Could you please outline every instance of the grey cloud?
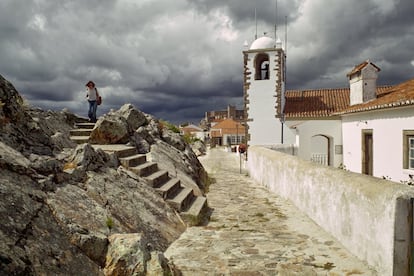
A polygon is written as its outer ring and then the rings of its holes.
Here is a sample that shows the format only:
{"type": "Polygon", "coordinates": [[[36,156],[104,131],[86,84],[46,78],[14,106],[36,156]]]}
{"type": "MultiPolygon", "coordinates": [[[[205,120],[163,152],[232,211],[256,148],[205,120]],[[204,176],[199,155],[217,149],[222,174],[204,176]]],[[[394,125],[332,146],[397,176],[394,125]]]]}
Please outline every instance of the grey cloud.
{"type": "Polygon", "coordinates": [[[412,30],[408,30],[406,26],[414,24],[412,17],[406,16],[407,12],[401,10],[408,8],[408,0],[397,1],[391,10],[385,8],[381,1],[350,1],[326,5],[326,1],[307,1],[302,8],[304,13],[291,27],[291,35],[293,39],[289,42],[291,46],[288,62],[290,70],[290,84],[297,87],[321,85],[325,83],[322,78],[332,76],[337,81],[329,82],[337,86],[347,86],[345,74],[341,80],[335,75],[346,67],[350,70],[355,65],[366,59],[370,59],[379,65],[386,63],[391,66],[382,72],[379,81],[383,83],[393,84],[401,80],[392,78],[393,72],[401,66],[409,68],[408,49],[406,45],[414,43],[414,34],[412,30]],[[396,14],[400,19],[395,21],[396,14]],[[316,81],[321,78],[320,82],[316,81]]]}
{"type": "MultiPolygon", "coordinates": [[[[11,81],[30,102],[45,109],[61,109],[65,107],[76,113],[85,115],[87,107],[84,96],[85,82],[94,79],[104,98],[104,104],[97,109],[100,114],[129,102],[146,112],[176,122],[192,120],[203,117],[206,110],[225,109],[228,104],[242,106],[243,59],[242,54],[244,41],[252,42],[255,33],[254,10],[257,9],[258,35],[267,32],[273,34],[275,15],[275,0],[244,1],[192,0],[145,0],[141,1],[125,0],[86,1],[2,0],[0,7],[0,73],[11,81]]],[[[278,0],[278,34],[283,40],[285,15],[288,20],[288,89],[303,88],[347,86],[346,73],[355,65],[368,58],[381,67],[380,83],[395,83],[413,77],[412,46],[414,42],[413,17],[414,7],[409,0],[392,1],[386,0],[350,1],[306,0],[278,0]]]]}

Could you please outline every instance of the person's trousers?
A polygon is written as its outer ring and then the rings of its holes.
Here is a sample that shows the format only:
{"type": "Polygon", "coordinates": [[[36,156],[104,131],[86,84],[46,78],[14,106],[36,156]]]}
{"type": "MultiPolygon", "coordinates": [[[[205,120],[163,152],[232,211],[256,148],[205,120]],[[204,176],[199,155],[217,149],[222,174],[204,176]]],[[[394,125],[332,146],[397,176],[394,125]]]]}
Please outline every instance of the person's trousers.
{"type": "Polygon", "coordinates": [[[89,103],[88,118],[89,116],[90,121],[94,123],[96,122],[96,118],[97,104],[96,100],[94,101],[88,101],[89,103]]]}

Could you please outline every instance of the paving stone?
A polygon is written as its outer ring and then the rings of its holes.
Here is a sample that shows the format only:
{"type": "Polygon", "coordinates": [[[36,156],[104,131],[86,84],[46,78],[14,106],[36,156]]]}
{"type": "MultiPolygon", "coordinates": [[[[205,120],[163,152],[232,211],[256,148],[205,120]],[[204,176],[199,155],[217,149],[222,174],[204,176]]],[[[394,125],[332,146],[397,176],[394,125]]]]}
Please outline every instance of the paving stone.
{"type": "Polygon", "coordinates": [[[174,262],[183,275],[304,275],[351,275],[356,272],[360,275],[378,275],[375,271],[364,262],[358,259],[350,253],[334,238],[297,209],[292,203],[270,192],[264,187],[250,179],[244,169],[240,174],[239,157],[234,153],[230,153],[219,148],[210,150],[206,156],[199,159],[208,172],[210,177],[215,179],[215,183],[210,186],[207,196],[209,206],[213,209],[210,222],[206,226],[189,228],[166,250],[165,255],[174,262]]]}

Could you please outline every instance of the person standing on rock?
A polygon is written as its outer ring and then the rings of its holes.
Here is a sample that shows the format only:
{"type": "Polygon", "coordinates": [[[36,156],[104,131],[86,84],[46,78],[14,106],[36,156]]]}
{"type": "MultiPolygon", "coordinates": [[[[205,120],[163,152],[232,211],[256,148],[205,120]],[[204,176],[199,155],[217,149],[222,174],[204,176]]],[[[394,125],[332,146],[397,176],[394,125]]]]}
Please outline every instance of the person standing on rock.
{"type": "Polygon", "coordinates": [[[96,114],[98,102],[97,102],[100,97],[99,93],[96,87],[95,88],[95,84],[93,81],[89,81],[86,85],[87,89],[87,93],[86,96],[88,100],[89,104],[89,108],[88,113],[89,121],[95,123],[96,121],[96,114]]]}

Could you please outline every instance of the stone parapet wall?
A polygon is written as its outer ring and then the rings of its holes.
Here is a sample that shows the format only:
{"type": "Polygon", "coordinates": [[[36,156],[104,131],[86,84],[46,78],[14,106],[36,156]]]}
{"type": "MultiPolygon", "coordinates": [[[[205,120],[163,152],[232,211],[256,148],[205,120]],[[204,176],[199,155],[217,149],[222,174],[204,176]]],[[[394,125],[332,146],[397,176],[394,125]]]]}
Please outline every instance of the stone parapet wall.
{"type": "Polygon", "coordinates": [[[339,241],[353,254],[375,268],[380,275],[409,275],[411,234],[412,230],[412,198],[414,198],[414,189],[410,186],[330,167],[322,166],[285,154],[259,146],[250,146],[248,152],[247,168],[252,178],[266,187],[271,191],[290,201],[339,241]]]}

